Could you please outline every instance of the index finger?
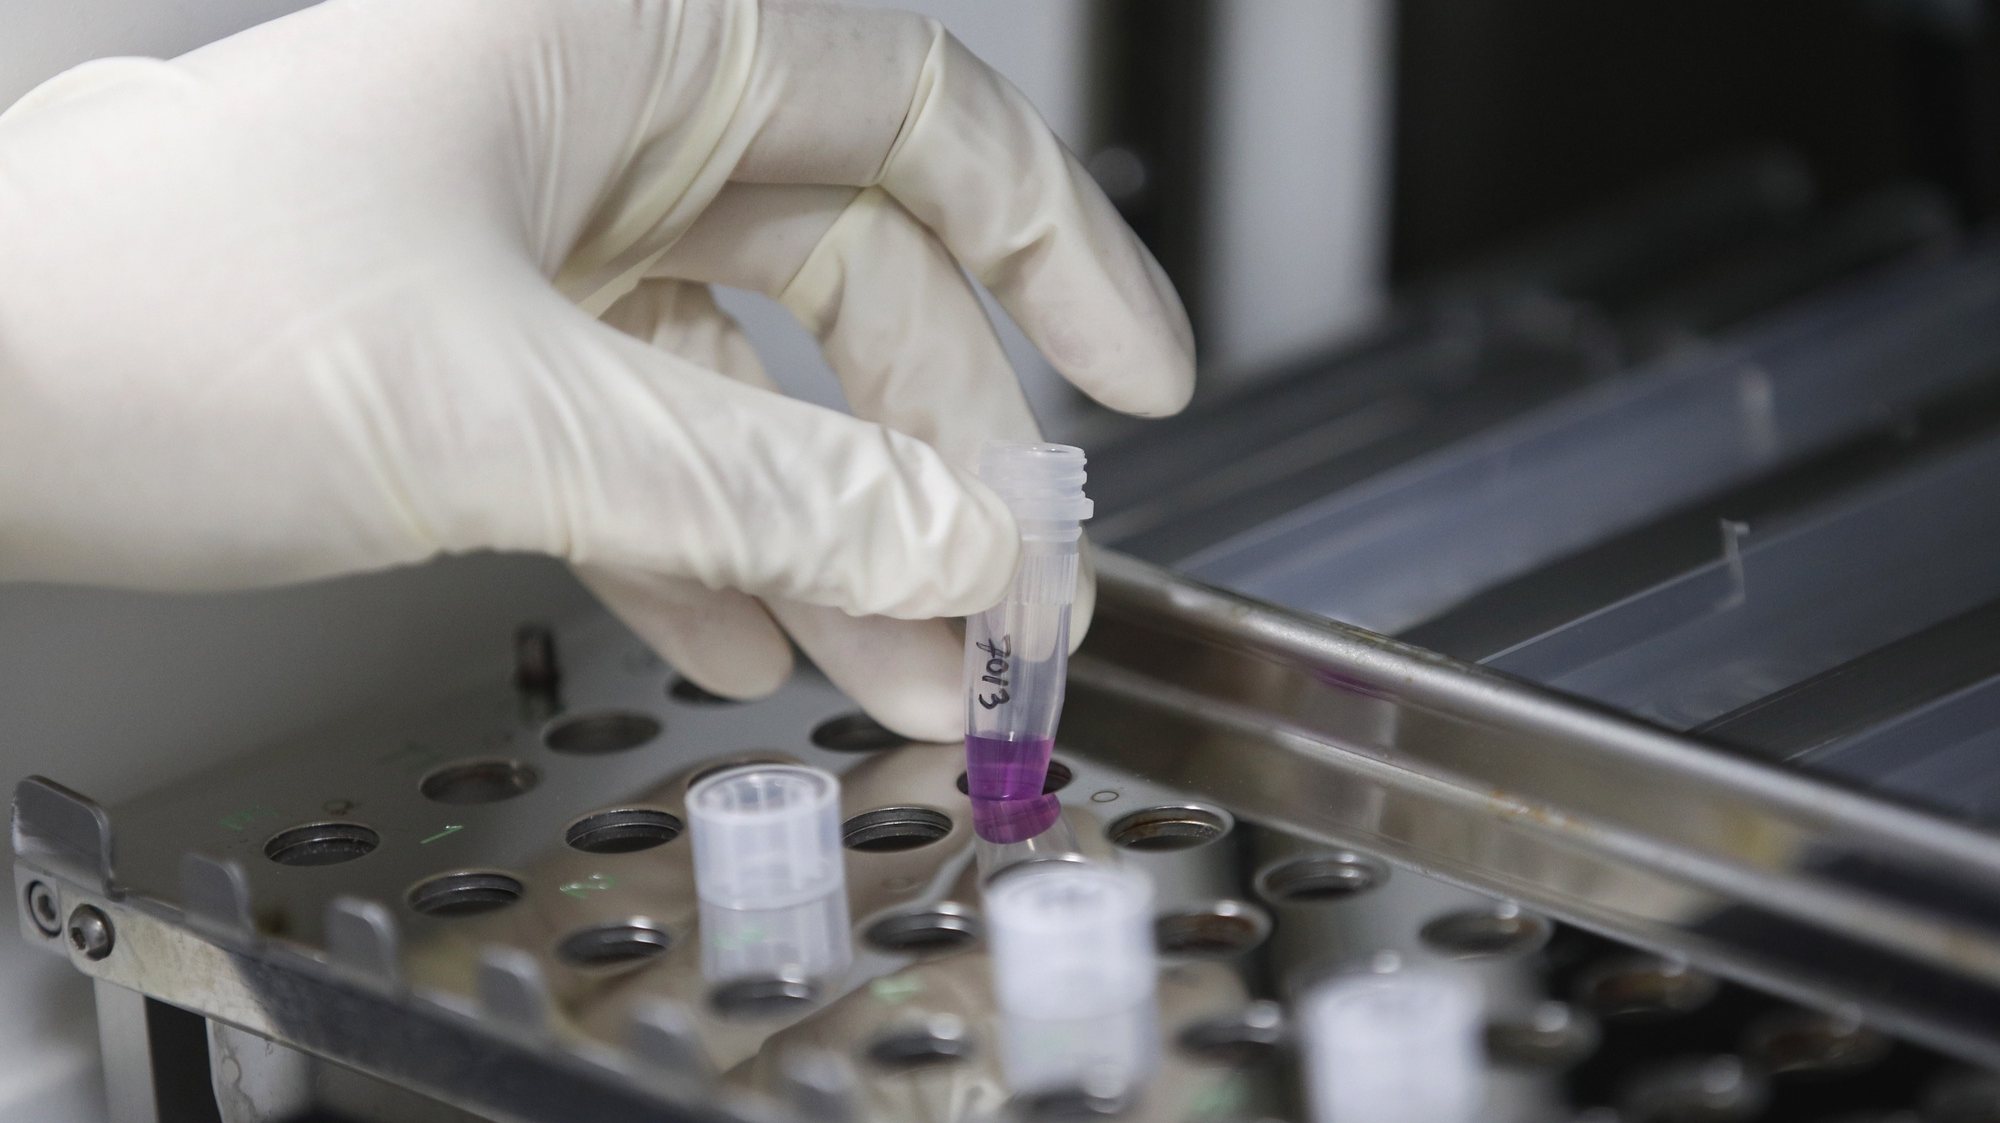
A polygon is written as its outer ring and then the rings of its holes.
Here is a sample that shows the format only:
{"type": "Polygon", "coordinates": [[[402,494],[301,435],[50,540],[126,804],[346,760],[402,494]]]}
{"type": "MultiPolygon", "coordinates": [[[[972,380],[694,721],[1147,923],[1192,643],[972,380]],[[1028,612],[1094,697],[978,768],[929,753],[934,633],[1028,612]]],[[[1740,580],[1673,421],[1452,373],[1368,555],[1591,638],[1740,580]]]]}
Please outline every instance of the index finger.
{"type": "Polygon", "coordinates": [[[1084,392],[1111,408],[1144,416],[1173,414],[1185,405],[1193,389],[1194,348],[1187,317],[1163,272],[1099,189],[1022,94],[931,20],[898,11],[768,2],[746,109],[763,119],[731,178],[741,181],[880,186],[936,233],[957,260],[988,288],[1052,364],[1084,392]]]}

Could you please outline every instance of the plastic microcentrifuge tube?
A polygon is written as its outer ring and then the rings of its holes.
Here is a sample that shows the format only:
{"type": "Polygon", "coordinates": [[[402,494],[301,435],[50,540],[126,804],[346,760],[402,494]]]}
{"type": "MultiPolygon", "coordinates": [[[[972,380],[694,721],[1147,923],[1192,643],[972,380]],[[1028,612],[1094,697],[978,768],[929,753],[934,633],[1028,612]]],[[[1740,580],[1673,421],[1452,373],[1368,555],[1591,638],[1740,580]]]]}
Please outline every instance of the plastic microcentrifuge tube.
{"type": "Polygon", "coordinates": [[[1157,969],[1152,932],[1152,886],[1136,871],[1091,864],[1050,862],[1016,868],[990,884],[985,893],[985,911],[1002,1024],[1002,1061],[1008,1085],[1015,1092],[1030,1093],[1085,1088],[1098,1092],[1131,1089],[1155,1067],[1159,1049],[1155,994],[1157,969]]]}
{"type": "Polygon", "coordinates": [[[1339,976],[1307,992],[1300,1004],[1304,1058],[1315,1123],[1470,1123],[1481,1116],[1483,1094],[1482,1001],[1479,985],[1470,977],[1445,971],[1411,970],[1339,976]]]}
{"type": "Polygon", "coordinates": [[[833,774],[804,766],[761,764],[728,769],[698,781],[689,791],[687,801],[701,919],[704,975],[711,981],[798,973],[815,979],[844,972],[852,958],[840,821],[840,784],[833,774]]]}
{"type": "Polygon", "coordinates": [[[1006,502],[1019,528],[1022,549],[1013,581],[1001,603],[966,620],[967,778],[976,834],[990,842],[1009,843],[1032,837],[1051,826],[1060,812],[1056,801],[1043,791],[1066,684],[1071,606],[1075,596],[1081,521],[1091,516],[1093,503],[1084,495],[1085,457],[1079,448],[1049,444],[990,442],[982,450],[978,477],[1006,502]]]}

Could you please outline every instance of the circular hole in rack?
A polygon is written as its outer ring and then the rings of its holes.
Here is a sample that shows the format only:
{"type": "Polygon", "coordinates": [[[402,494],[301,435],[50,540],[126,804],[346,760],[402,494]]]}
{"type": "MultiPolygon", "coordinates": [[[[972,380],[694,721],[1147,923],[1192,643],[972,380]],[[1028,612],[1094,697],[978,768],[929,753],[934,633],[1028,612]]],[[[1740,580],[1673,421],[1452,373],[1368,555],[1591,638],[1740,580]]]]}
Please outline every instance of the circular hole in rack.
{"type": "Polygon", "coordinates": [[[1720,988],[1715,978],[1681,963],[1646,955],[1628,955],[1609,958],[1587,967],[1578,977],[1574,990],[1577,1003],[1603,1020],[1652,1021],[1691,1013],[1709,1004],[1720,988]]]}
{"type": "Polygon", "coordinates": [[[887,916],[868,926],[863,939],[879,950],[892,953],[930,954],[960,949],[977,941],[983,933],[978,920],[968,912],[955,906],[942,905],[937,907],[887,916]]]}
{"type": "Polygon", "coordinates": [[[413,909],[427,915],[451,918],[478,915],[508,906],[519,900],[524,892],[523,884],[512,876],[495,872],[469,871],[438,876],[420,883],[408,892],[408,902],[413,909]]]}
{"type": "Polygon", "coordinates": [[[1541,949],[1549,940],[1554,927],[1546,919],[1524,912],[1510,902],[1490,907],[1467,909],[1439,916],[1424,924],[1419,933],[1421,940],[1434,951],[1453,958],[1478,959],[1525,955],[1541,949]]]}
{"type": "Polygon", "coordinates": [[[829,751],[862,753],[880,751],[904,746],[913,743],[911,739],[889,729],[865,713],[853,712],[823,721],[810,732],[810,742],[816,746],[829,751]]]}
{"type": "Polygon", "coordinates": [[[685,826],[679,818],[669,813],[647,809],[615,809],[590,814],[578,820],[567,829],[565,838],[568,845],[577,850],[598,854],[628,853],[650,849],[672,841],[681,835],[685,826]]]}
{"type": "Polygon", "coordinates": [[[684,676],[676,675],[670,681],[666,690],[667,695],[675,701],[698,706],[724,706],[741,704],[739,700],[716,694],[700,686],[684,676]]]}
{"type": "Polygon", "coordinates": [[[439,803],[465,805],[489,803],[516,797],[534,788],[540,780],[539,773],[529,765],[512,760],[494,759],[466,762],[447,766],[429,774],[420,782],[420,792],[426,798],[439,803]]]}
{"type": "Polygon", "coordinates": [[[271,861],[288,866],[322,866],[342,863],[360,858],[375,850],[381,840],[376,831],[359,824],[343,822],[318,822],[293,827],[274,834],[265,842],[264,855],[271,861]]]}
{"type": "MultiPolygon", "coordinates": [[[[1052,759],[1049,763],[1042,788],[1042,794],[1047,795],[1059,792],[1070,784],[1074,778],[1071,768],[1059,760],[1052,759]]],[[[969,779],[967,773],[961,772],[955,781],[958,792],[969,796],[969,779]]]]}
{"type": "Polygon", "coordinates": [[[876,853],[910,850],[938,841],[951,833],[954,824],[948,815],[932,809],[910,806],[898,806],[872,810],[849,818],[843,825],[843,843],[848,849],[876,853]]]}
{"type": "Polygon", "coordinates": [[[1111,825],[1107,834],[1113,843],[1123,848],[1144,851],[1169,851],[1187,849],[1214,841],[1224,836],[1232,826],[1226,814],[1215,809],[1193,804],[1152,806],[1124,816],[1111,825]]]}
{"type": "MultiPolygon", "coordinates": [[[[1872,1067],[1886,1056],[1891,1045],[1887,1037],[1849,1019],[1810,1010],[1777,1011],[1752,1023],[1745,1036],[1741,1052],[1767,1073],[1778,1076],[1827,1077],[1848,1075],[1872,1067]]],[[[1996,1112],[2000,1112],[2000,1102],[1995,1102],[1996,1112]]]]}
{"type": "Polygon", "coordinates": [[[1221,900],[1198,907],[1163,913],[1154,918],[1155,943],[1162,954],[1191,958],[1226,958],[1244,953],[1261,944],[1270,932],[1270,919],[1259,909],[1239,901],[1221,900]]]}
{"type": "Polygon", "coordinates": [[[1130,1094],[1071,1086],[1017,1095],[1011,1103],[1019,1117],[1029,1123],[1055,1123],[1112,1118],[1124,1115],[1132,1106],[1130,1094]]]}
{"type": "Polygon", "coordinates": [[[886,1031],[873,1038],[864,1051],[868,1059],[881,1068],[898,1071],[926,1068],[965,1060],[973,1054],[972,1045],[958,1019],[946,1016],[932,1019],[928,1024],[886,1031]]]}
{"type": "Polygon", "coordinates": [[[626,710],[581,714],[563,718],[551,724],[543,733],[543,743],[550,751],[570,755],[600,755],[624,751],[641,746],[657,737],[662,731],[661,722],[645,714],[626,710]]]}
{"type": "Polygon", "coordinates": [[[1763,1077],[1734,1056],[1721,1055],[1702,1058],[1685,1058],[1654,1066],[1627,1083],[1620,1099],[1620,1117],[1640,1123],[1739,1123],[1760,1117],[1769,1101],[1769,1089],[1763,1077]]]}
{"type": "Polygon", "coordinates": [[[32,881],[25,888],[25,901],[32,924],[45,936],[52,938],[62,933],[64,927],[58,899],[55,890],[42,881],[32,881]]]}
{"type": "Polygon", "coordinates": [[[1180,1050],[1199,1058],[1236,1067],[1245,1067],[1270,1064],[1278,1058],[1286,1043],[1286,1029],[1282,1009],[1276,1002],[1258,1000],[1237,1014],[1195,1022],[1184,1028],[1176,1039],[1180,1050]]]}
{"type": "Polygon", "coordinates": [[[1347,899],[1380,886],[1390,877],[1387,866],[1362,854],[1343,852],[1294,858],[1266,868],[1256,878],[1257,891],[1266,899],[1278,903],[1320,903],[1347,899]]]}
{"type": "Polygon", "coordinates": [[[763,765],[790,765],[799,763],[791,758],[778,755],[751,755],[732,758],[707,765],[690,774],[685,781],[685,786],[690,789],[700,782],[716,774],[733,769],[763,765]]]}
{"type": "Polygon", "coordinates": [[[780,1016],[817,1000],[819,990],[810,980],[785,974],[738,979],[718,985],[709,995],[712,1009],[723,1016],[747,1019],[780,1016]]]}
{"type": "Polygon", "coordinates": [[[1487,1056],[1497,1065],[1527,1069],[1564,1069],[1579,1063],[1595,1051],[1601,1037],[1594,1022],[1565,1003],[1550,1001],[1539,1003],[1521,1018],[1490,1022],[1485,1029],[1484,1039],[1487,1056]]]}
{"type": "Polygon", "coordinates": [[[566,937],[556,947],[557,957],[572,967],[587,968],[622,967],[648,960],[666,951],[672,941],[667,933],[652,923],[634,920],[579,929],[566,937]]]}

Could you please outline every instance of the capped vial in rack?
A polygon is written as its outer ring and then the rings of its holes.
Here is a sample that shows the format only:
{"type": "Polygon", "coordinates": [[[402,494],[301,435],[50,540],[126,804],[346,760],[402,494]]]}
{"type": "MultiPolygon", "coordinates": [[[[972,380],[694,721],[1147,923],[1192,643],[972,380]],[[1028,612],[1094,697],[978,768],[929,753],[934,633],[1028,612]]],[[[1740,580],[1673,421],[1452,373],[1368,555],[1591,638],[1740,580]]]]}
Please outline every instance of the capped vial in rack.
{"type": "Polygon", "coordinates": [[[1310,989],[1299,1003],[1302,1055],[1315,1123],[1470,1123],[1481,1118],[1484,1084],[1482,1000],[1478,982],[1466,975],[1446,970],[1398,970],[1337,976],[1310,989]]]}
{"type": "Polygon", "coordinates": [[[726,770],[700,780],[688,791],[687,804],[700,910],[704,974],[712,983],[753,976],[801,974],[814,979],[843,973],[853,959],[840,830],[840,784],[834,774],[797,765],[755,764],[726,770]]]}
{"type": "Polygon", "coordinates": [[[1016,867],[991,882],[985,892],[985,912],[1002,1027],[1002,1061],[1009,1090],[1029,1094],[1076,1089],[1121,1092],[1133,1088],[1156,1066],[1159,1050],[1156,1004],[1157,967],[1152,932],[1152,887],[1139,872],[1102,865],[1054,861],[1016,867]]]}
{"type": "Polygon", "coordinates": [[[1043,792],[1066,684],[1070,615],[1077,582],[1081,521],[1091,516],[1092,502],[1084,496],[1085,458],[1082,450],[1069,446],[1035,443],[989,442],[982,451],[978,477],[1006,502],[1020,532],[1020,555],[1013,581],[998,605],[967,618],[965,650],[967,782],[977,836],[990,843],[1013,844],[1050,829],[1060,814],[1056,800],[1043,792]]]}

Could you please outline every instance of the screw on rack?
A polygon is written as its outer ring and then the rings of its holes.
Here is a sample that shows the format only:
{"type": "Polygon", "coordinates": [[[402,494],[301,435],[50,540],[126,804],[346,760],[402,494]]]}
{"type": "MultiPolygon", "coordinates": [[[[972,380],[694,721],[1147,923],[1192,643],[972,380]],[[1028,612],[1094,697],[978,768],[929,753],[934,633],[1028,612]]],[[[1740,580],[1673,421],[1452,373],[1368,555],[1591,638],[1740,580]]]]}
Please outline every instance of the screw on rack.
{"type": "Polygon", "coordinates": [[[115,935],[110,919],[99,909],[90,905],[82,905],[72,912],[68,926],[68,933],[71,944],[88,959],[96,961],[106,958],[113,950],[115,935]]]}
{"type": "Polygon", "coordinates": [[[42,881],[33,881],[27,886],[25,900],[30,917],[36,927],[44,936],[53,937],[61,933],[61,916],[57,897],[53,889],[42,881]]]}
{"type": "Polygon", "coordinates": [[[520,697],[524,721],[531,724],[545,720],[561,710],[560,691],[561,673],[553,631],[546,625],[530,623],[519,627],[514,634],[514,685],[520,697]]]}

